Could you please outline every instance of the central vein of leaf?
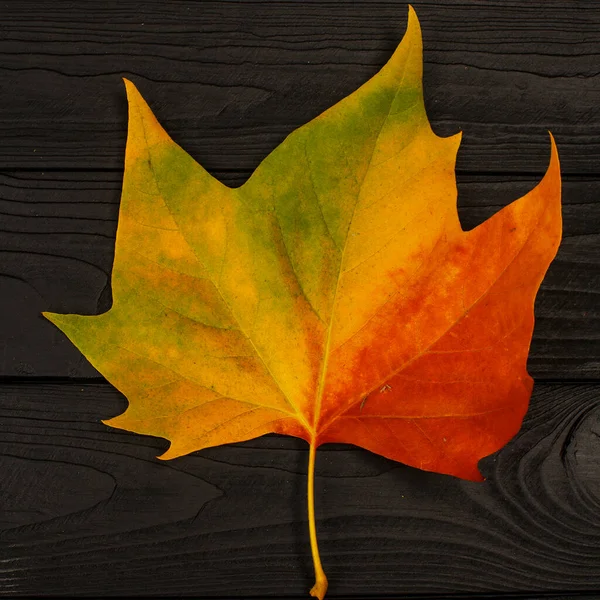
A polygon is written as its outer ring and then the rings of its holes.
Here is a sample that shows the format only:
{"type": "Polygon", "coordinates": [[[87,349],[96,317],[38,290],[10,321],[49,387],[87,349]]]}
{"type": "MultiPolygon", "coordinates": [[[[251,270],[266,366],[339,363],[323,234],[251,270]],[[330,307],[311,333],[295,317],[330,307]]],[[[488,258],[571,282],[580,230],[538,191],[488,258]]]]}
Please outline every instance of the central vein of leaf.
{"type": "MultiPolygon", "coordinates": [[[[329,323],[327,332],[322,366],[319,378],[313,421],[312,434],[316,437],[319,430],[319,423],[330,354],[333,325],[336,308],[337,297],[340,289],[340,283],[343,272],[344,259],[348,245],[349,234],[352,226],[357,207],[361,199],[364,183],[372,164],[373,158],[382,132],[390,116],[397,92],[390,101],[389,108],[382,121],[372,146],[369,161],[366,167],[356,195],[356,199],[345,236],[339,267],[329,323]]],[[[404,71],[398,89],[401,89],[405,73],[404,71]]],[[[409,49],[406,60],[408,61],[411,49],[409,49]]]]}

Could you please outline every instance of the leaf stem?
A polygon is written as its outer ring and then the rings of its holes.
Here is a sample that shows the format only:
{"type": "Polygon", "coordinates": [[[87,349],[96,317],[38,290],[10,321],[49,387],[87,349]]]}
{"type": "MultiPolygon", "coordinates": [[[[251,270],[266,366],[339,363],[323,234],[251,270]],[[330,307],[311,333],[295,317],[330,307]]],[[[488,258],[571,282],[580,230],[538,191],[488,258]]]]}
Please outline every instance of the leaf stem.
{"type": "Polygon", "coordinates": [[[310,443],[308,471],[308,482],[307,491],[309,528],[310,542],[315,574],[315,583],[310,592],[310,595],[319,599],[323,600],[328,587],[328,582],[322,567],[318,548],[315,519],[314,492],[314,478],[316,450],[317,446],[314,436],[310,443]]]}

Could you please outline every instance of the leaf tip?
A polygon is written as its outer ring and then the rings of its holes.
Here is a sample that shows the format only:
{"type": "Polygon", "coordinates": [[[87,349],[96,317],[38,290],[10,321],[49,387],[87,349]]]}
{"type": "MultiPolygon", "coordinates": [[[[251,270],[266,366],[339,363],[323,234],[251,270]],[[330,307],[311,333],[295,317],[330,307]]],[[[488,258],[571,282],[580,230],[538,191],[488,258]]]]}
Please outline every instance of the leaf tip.
{"type": "Polygon", "coordinates": [[[406,37],[411,38],[416,37],[421,38],[421,29],[419,20],[416,12],[412,5],[408,4],[408,20],[406,32],[406,37]]]}
{"type": "Polygon", "coordinates": [[[422,84],[422,37],[420,24],[415,11],[413,7],[409,5],[407,26],[401,41],[386,65],[380,72],[392,77],[396,87],[401,87],[404,89],[420,89],[422,84]]]}
{"type": "Polygon", "coordinates": [[[557,146],[553,135],[549,130],[548,132],[550,139],[550,158],[546,172],[543,178],[535,189],[543,192],[549,201],[553,199],[559,207],[561,203],[561,177],[559,156],[557,146]]]}
{"type": "Polygon", "coordinates": [[[172,143],[171,139],[158,121],[147,103],[133,82],[124,77],[123,80],[126,90],[129,113],[128,136],[128,141],[126,149],[126,170],[128,163],[132,167],[133,161],[146,151],[149,146],[162,143],[172,143]]]}
{"type": "Polygon", "coordinates": [[[463,131],[458,131],[458,132],[447,137],[441,137],[442,140],[446,140],[452,150],[454,156],[455,158],[457,153],[459,148],[462,141],[463,131]]]}
{"type": "Polygon", "coordinates": [[[106,419],[101,419],[101,423],[111,428],[124,429],[127,427],[124,421],[124,417],[125,413],[106,419]]]}
{"type": "Polygon", "coordinates": [[[73,336],[79,333],[89,325],[89,320],[95,318],[90,316],[84,316],[76,314],[64,314],[43,311],[41,315],[57,327],[64,333],[77,345],[73,336]]]}
{"type": "Polygon", "coordinates": [[[555,139],[551,131],[547,130],[550,138],[551,148],[551,155],[548,170],[556,170],[560,172],[559,158],[558,151],[555,139]]]}
{"type": "Polygon", "coordinates": [[[146,102],[134,83],[126,78],[124,76],[123,81],[126,89],[126,93],[129,106],[130,116],[130,124],[132,116],[136,113],[143,114],[144,119],[150,122],[155,121],[155,118],[146,102]]]}
{"type": "Polygon", "coordinates": [[[139,91],[133,82],[123,76],[123,82],[125,86],[128,102],[130,103],[141,100],[141,95],[139,91]]]}
{"type": "Polygon", "coordinates": [[[411,4],[408,4],[408,17],[409,27],[411,23],[411,20],[416,21],[417,25],[419,23],[418,18],[416,12],[414,8],[411,4]]]}
{"type": "Polygon", "coordinates": [[[449,474],[464,480],[476,483],[480,483],[486,481],[486,479],[481,473],[477,465],[478,461],[477,459],[474,463],[469,460],[469,464],[465,463],[460,470],[453,472],[449,472],[449,474]]]}
{"type": "Polygon", "coordinates": [[[178,452],[174,447],[172,443],[171,443],[170,447],[163,453],[155,457],[160,460],[165,461],[173,459],[181,456],[186,453],[178,452]]]}
{"type": "Polygon", "coordinates": [[[58,327],[65,322],[65,318],[69,315],[62,315],[62,314],[45,311],[41,312],[41,314],[43,317],[58,327]]]}

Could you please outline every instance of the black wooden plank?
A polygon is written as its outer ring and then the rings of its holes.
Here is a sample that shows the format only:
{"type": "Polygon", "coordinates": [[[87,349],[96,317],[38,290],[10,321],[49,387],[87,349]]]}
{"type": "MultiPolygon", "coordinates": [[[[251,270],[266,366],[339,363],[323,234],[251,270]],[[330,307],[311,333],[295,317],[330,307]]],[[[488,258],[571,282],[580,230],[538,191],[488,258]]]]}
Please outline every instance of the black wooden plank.
{"type": "MultiPolygon", "coordinates": [[[[97,373],[63,335],[39,314],[44,310],[97,315],[107,309],[111,301],[109,281],[117,222],[121,175],[117,173],[70,173],[7,173],[0,176],[0,218],[2,223],[0,235],[0,375],[74,377],[98,377],[97,373]]],[[[555,379],[600,378],[600,322],[597,297],[600,286],[600,205],[598,198],[600,179],[570,177],[564,183],[564,221],[565,237],[557,259],[550,269],[537,300],[537,319],[529,366],[533,376],[555,379]]],[[[459,211],[464,227],[471,228],[534,186],[537,179],[530,177],[461,176],[459,180],[459,211]]],[[[240,185],[248,173],[219,173],[220,178],[230,185],[240,185]]]]}
{"type": "MultiPolygon", "coordinates": [[[[67,0],[36,0],[3,4],[0,25],[0,168],[119,168],[126,132],[126,103],[120,75],[134,79],[170,133],[210,170],[252,168],[289,133],[358,87],[384,64],[404,32],[407,4],[393,0],[354,2],[335,0],[327,2],[185,1],[138,0],[74,3],[67,0]]],[[[600,158],[600,75],[597,67],[600,2],[544,0],[494,2],[414,0],[424,30],[426,103],[434,129],[442,135],[465,131],[457,168],[462,171],[542,173],[548,158],[547,128],[556,133],[565,173],[599,173],[600,158]]]]}
{"type": "MultiPolygon", "coordinates": [[[[7,384],[0,386],[0,458],[3,480],[0,490],[0,557],[2,568],[0,595],[76,594],[191,594],[201,596],[305,597],[311,579],[304,496],[307,450],[303,441],[275,436],[206,450],[166,463],[152,458],[166,448],[166,441],[111,429],[98,422],[124,410],[125,399],[108,385],[7,384]]],[[[522,432],[502,450],[479,464],[488,481],[479,484],[419,471],[346,445],[324,446],[317,455],[317,512],[322,555],[331,583],[330,597],[379,595],[517,592],[531,599],[553,591],[591,591],[600,589],[600,472],[596,463],[600,448],[600,405],[597,385],[537,384],[522,432]]]]}

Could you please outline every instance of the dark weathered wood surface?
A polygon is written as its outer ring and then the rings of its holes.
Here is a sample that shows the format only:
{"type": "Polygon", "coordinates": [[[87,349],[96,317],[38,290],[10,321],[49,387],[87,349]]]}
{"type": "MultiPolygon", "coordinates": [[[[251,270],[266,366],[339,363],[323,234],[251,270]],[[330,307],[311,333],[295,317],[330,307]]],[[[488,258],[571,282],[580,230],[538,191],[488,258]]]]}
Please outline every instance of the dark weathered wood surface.
{"type": "MultiPolygon", "coordinates": [[[[0,139],[0,163],[7,168],[111,168],[121,167],[126,127],[124,92],[119,76],[132,77],[170,134],[209,169],[251,169],[290,132],[358,87],[386,61],[403,34],[406,21],[406,3],[395,0],[350,2],[344,1],[148,1],[74,2],[67,0],[4,2],[0,24],[0,139]]],[[[563,152],[562,163],[565,173],[597,173],[594,165],[600,162],[600,116],[598,70],[598,37],[600,13],[596,0],[549,0],[465,1],[414,1],[424,29],[426,103],[435,129],[439,134],[466,133],[458,164],[459,170],[541,172],[546,165],[548,150],[547,129],[552,129],[563,152]]]]}
{"type": "MultiPolygon", "coordinates": [[[[303,597],[310,585],[311,571],[304,502],[307,449],[303,441],[275,436],[209,450],[168,462],[153,459],[167,447],[164,441],[109,429],[98,421],[123,411],[126,401],[119,393],[105,385],[34,384],[0,386],[0,448],[3,477],[0,552],[3,576],[0,592],[29,594],[70,592],[80,594],[124,593],[147,594],[183,593],[206,594],[303,597]]],[[[600,590],[600,471],[597,466],[600,449],[600,412],[598,386],[577,384],[538,384],[522,432],[500,452],[480,463],[488,481],[479,484],[422,472],[349,446],[325,446],[318,455],[317,499],[322,556],[330,578],[332,595],[426,593],[592,590],[600,590]]]]}
{"type": "MultiPolygon", "coordinates": [[[[115,0],[111,1],[24,0],[0,3],[0,475],[0,595],[66,595],[182,594],[207,597],[304,598],[312,578],[305,510],[306,447],[301,441],[273,436],[205,451],[167,463],[155,459],[167,442],[110,429],[99,421],[123,411],[126,402],[39,313],[44,310],[93,314],[110,307],[110,278],[126,130],[126,102],[120,76],[133,78],[173,138],[225,183],[238,186],[285,135],[355,89],[382,66],[404,32],[407,5],[396,0],[210,1],[115,0]]],[[[556,135],[564,177],[564,241],[539,294],[529,368],[538,381],[522,432],[507,447],[480,464],[488,481],[476,484],[418,471],[349,446],[324,447],[318,456],[317,507],[322,554],[331,583],[329,597],[484,597],[495,592],[510,598],[600,596],[600,86],[600,0],[414,0],[424,31],[426,105],[435,132],[445,135],[464,130],[457,164],[460,220],[469,229],[534,186],[546,168],[549,153],[548,128],[556,135]]]]}

